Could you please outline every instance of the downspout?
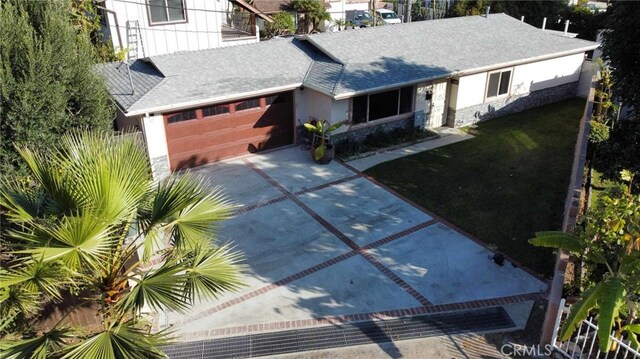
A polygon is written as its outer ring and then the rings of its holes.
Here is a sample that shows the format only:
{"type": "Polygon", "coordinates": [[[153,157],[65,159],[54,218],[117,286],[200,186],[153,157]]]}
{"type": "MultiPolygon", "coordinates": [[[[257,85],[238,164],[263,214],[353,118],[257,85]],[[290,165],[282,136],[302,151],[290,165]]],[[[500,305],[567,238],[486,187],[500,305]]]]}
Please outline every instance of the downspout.
{"type": "Polygon", "coordinates": [[[116,27],[116,31],[118,42],[120,49],[121,49],[125,48],[123,47],[119,27],[117,15],[114,11],[101,6],[97,6],[95,7],[113,15],[114,19],[114,26],[116,27]]]}

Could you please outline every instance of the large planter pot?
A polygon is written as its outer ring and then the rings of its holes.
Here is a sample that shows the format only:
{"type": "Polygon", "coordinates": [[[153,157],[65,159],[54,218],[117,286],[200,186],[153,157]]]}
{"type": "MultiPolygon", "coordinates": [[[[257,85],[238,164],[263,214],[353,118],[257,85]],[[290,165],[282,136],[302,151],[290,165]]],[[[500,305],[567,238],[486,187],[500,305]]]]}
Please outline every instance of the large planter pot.
{"type": "Polygon", "coordinates": [[[315,162],[319,164],[327,164],[331,162],[335,154],[335,147],[331,144],[327,144],[324,156],[319,159],[315,159],[315,148],[311,147],[310,152],[311,156],[314,161],[315,162]]]}

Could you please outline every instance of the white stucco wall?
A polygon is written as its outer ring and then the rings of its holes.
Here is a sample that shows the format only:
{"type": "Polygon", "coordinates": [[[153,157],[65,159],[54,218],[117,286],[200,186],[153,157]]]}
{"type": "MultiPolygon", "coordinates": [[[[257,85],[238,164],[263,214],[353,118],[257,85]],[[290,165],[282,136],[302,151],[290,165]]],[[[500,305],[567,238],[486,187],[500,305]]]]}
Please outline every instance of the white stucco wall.
{"type": "MultiPolygon", "coordinates": [[[[179,51],[191,51],[254,42],[258,42],[259,38],[248,40],[222,42],[221,33],[220,33],[225,14],[229,4],[227,0],[185,0],[187,16],[187,23],[160,25],[150,25],[150,20],[145,0],[129,0],[125,2],[117,0],[106,0],[104,4],[105,8],[116,12],[118,24],[118,29],[113,14],[107,13],[106,18],[114,47],[117,50],[121,48],[115,31],[120,31],[120,36],[123,48],[130,48],[134,46],[128,43],[126,27],[128,20],[138,20],[144,49],[144,56],[154,56],[179,51]]],[[[138,58],[143,56],[141,47],[138,42],[138,58]]]]}
{"type": "MultiPolygon", "coordinates": [[[[573,55],[542,61],[515,66],[512,74],[510,95],[523,95],[532,92],[573,82],[578,82],[584,58],[584,56],[581,52],[573,55]]],[[[483,103],[486,89],[486,83],[488,76],[488,72],[474,74],[460,77],[456,95],[452,91],[451,95],[456,97],[451,99],[450,104],[450,108],[459,109],[469,107],[483,103]]]]}
{"type": "Polygon", "coordinates": [[[485,72],[476,74],[460,77],[458,87],[456,105],[455,109],[463,108],[475,105],[480,104],[484,101],[484,94],[487,77],[487,73],[485,72]]]}
{"type": "Polygon", "coordinates": [[[295,94],[296,102],[295,106],[297,119],[300,123],[304,123],[308,121],[311,116],[318,119],[330,119],[332,110],[332,102],[331,98],[308,88],[303,89],[305,90],[296,89],[295,94]]]}
{"type": "Polygon", "coordinates": [[[170,174],[169,167],[168,150],[165,130],[164,119],[162,115],[142,117],[143,136],[147,146],[148,155],[152,166],[153,175],[155,179],[160,179],[165,177],[170,174]]]}
{"type": "Polygon", "coordinates": [[[527,64],[516,66],[514,70],[511,88],[511,95],[520,95],[539,90],[564,84],[578,81],[584,58],[584,54],[581,53],[573,55],[527,64]]]}

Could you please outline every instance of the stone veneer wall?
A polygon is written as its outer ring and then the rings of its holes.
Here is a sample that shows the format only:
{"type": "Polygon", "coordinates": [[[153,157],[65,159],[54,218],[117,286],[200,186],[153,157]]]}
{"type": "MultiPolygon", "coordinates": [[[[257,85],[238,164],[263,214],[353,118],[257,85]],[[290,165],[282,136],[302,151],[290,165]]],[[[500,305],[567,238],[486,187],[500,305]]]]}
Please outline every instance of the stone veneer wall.
{"type": "Polygon", "coordinates": [[[378,130],[389,131],[398,128],[410,128],[414,126],[414,118],[412,115],[411,117],[394,121],[387,122],[376,125],[372,125],[355,129],[350,129],[345,132],[333,135],[332,140],[333,143],[338,143],[348,138],[356,141],[361,142],[370,134],[378,130]]]}
{"type": "Polygon", "coordinates": [[[454,127],[462,127],[482,121],[522,111],[576,96],[578,87],[578,82],[574,82],[533,92],[518,96],[510,96],[494,101],[464,108],[455,110],[449,109],[447,120],[448,125],[454,127]]]}

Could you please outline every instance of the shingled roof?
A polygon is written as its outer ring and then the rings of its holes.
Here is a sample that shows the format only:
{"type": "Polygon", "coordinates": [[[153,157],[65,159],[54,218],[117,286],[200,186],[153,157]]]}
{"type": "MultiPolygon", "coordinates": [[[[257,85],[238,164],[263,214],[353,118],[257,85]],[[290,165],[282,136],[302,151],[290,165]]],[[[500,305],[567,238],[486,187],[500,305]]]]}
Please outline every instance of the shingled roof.
{"type": "Polygon", "coordinates": [[[129,96],[123,95],[123,73],[114,71],[117,64],[103,64],[102,69],[114,97],[124,112],[131,115],[210,103],[292,89],[303,85],[337,99],[344,98],[389,87],[483,71],[592,50],[598,46],[595,42],[559,36],[539,29],[503,14],[492,14],[487,17],[475,16],[436,20],[310,35],[301,37],[267,41],[255,44],[157,56],[149,59],[159,73],[146,74],[148,76],[132,76],[137,90],[139,82],[154,85],[142,95],[129,96]],[[157,82],[160,73],[163,80],[157,82]]]}

